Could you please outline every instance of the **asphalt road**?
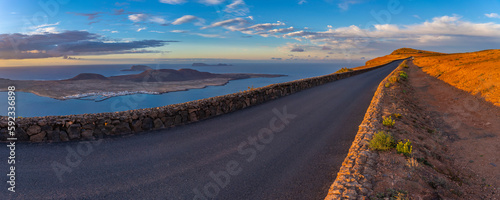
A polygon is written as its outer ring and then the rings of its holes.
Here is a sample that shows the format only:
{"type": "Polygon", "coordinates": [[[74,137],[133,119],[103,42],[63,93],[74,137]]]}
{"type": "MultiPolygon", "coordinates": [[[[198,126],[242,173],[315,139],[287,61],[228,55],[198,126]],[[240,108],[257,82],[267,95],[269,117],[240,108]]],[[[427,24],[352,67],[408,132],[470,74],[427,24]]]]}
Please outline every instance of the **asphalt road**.
{"type": "MultiPolygon", "coordinates": [[[[213,199],[321,199],[325,197],[345,157],[378,85],[400,62],[396,62],[384,67],[352,77],[313,88],[260,105],[229,114],[192,124],[161,131],[122,137],[110,138],[95,142],[77,142],[50,144],[16,144],[16,193],[7,191],[8,176],[2,175],[3,187],[0,192],[0,199],[213,199]]],[[[0,148],[0,169],[3,175],[9,173],[7,162],[9,150],[5,143],[0,148]]]]}

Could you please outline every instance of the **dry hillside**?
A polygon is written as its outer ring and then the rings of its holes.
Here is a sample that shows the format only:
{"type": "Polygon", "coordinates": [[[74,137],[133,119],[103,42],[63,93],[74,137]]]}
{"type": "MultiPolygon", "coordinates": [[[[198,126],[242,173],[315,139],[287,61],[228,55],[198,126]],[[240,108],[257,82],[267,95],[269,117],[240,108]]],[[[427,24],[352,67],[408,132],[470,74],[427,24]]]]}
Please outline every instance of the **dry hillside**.
{"type": "Polygon", "coordinates": [[[423,71],[451,85],[474,95],[478,95],[482,97],[486,100],[500,107],[500,49],[479,51],[478,52],[447,54],[436,52],[412,49],[410,48],[401,48],[388,55],[367,61],[365,65],[354,69],[361,69],[381,65],[396,60],[411,57],[415,57],[414,63],[423,69],[423,71]]]}
{"type": "Polygon", "coordinates": [[[460,89],[468,92],[474,95],[480,95],[488,101],[500,107],[500,49],[494,50],[486,50],[477,52],[465,53],[450,54],[435,56],[423,57],[419,57],[415,59],[414,63],[422,68],[424,72],[436,77],[441,80],[460,89]]]}
{"type": "Polygon", "coordinates": [[[385,64],[390,62],[396,60],[407,58],[412,56],[417,57],[433,56],[438,55],[444,55],[446,54],[435,52],[429,51],[419,50],[408,48],[402,48],[396,50],[390,54],[385,56],[375,58],[366,62],[365,66],[363,66],[355,68],[356,69],[362,69],[385,64]]]}

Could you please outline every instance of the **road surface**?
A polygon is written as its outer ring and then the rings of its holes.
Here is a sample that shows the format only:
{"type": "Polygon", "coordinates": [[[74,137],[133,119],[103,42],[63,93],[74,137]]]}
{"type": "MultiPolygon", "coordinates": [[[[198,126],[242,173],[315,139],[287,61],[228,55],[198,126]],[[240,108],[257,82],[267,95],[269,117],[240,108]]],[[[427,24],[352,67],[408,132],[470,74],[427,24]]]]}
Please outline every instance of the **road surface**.
{"type": "MultiPolygon", "coordinates": [[[[0,193],[1,199],[226,199],[230,200],[243,199],[324,199],[345,157],[378,85],[401,62],[395,62],[384,67],[352,77],[313,88],[263,104],[232,113],[196,123],[165,130],[136,135],[104,139],[96,142],[77,142],[50,144],[16,144],[15,193],[7,191],[9,176],[2,175],[4,186],[0,193]]],[[[7,162],[9,151],[5,143],[1,145],[0,156],[6,157],[0,163],[0,168],[4,174],[9,173],[7,162]]]]}

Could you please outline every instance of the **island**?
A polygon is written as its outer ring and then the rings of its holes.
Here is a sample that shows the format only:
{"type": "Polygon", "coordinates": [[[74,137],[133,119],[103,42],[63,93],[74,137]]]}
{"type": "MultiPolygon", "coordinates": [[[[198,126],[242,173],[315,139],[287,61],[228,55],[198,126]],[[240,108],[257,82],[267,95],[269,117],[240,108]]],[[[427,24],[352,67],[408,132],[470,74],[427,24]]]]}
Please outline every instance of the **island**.
{"type": "Polygon", "coordinates": [[[192,66],[234,66],[230,64],[225,64],[221,63],[213,65],[208,64],[204,63],[193,63],[192,66]]]}
{"type": "Polygon", "coordinates": [[[129,69],[124,69],[120,71],[144,71],[153,69],[149,67],[144,65],[135,65],[133,66],[129,69]]]}
{"type": "Polygon", "coordinates": [[[157,70],[150,69],[138,74],[114,76],[108,77],[99,74],[89,73],[83,73],[69,79],[63,80],[49,80],[45,81],[33,80],[20,80],[0,79],[0,92],[6,92],[6,88],[11,85],[16,85],[16,91],[33,93],[37,95],[62,100],[75,99],[103,100],[111,97],[134,94],[160,94],[170,92],[204,88],[208,86],[219,86],[227,84],[231,80],[245,79],[262,77],[269,78],[280,77],[285,75],[267,74],[248,74],[240,73],[218,74],[206,72],[202,72],[191,69],[182,69],[178,70],[168,69],[161,69],[157,70]]]}

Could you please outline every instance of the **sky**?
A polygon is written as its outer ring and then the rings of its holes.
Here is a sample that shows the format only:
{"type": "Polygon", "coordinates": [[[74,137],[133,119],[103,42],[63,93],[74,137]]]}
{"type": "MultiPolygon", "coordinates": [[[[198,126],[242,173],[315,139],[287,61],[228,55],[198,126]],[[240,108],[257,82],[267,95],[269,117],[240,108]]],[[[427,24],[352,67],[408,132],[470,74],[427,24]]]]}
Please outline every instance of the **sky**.
{"type": "Polygon", "coordinates": [[[0,0],[0,66],[33,66],[99,64],[159,63],[222,62],[361,62],[391,53],[395,49],[405,47],[449,53],[475,51],[500,47],[500,0],[469,1],[463,0],[444,1],[424,0],[200,0],[20,0],[13,1],[0,0]]]}

